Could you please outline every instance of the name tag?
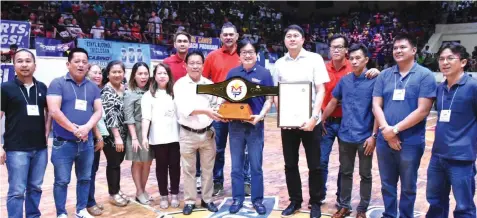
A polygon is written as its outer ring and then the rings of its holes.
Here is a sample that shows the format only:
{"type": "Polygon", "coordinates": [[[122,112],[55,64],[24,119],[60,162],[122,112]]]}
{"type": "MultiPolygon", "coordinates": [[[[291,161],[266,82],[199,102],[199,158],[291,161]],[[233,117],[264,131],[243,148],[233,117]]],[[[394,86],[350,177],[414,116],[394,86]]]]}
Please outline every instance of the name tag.
{"type": "Polygon", "coordinates": [[[27,105],[27,115],[30,116],[39,116],[39,110],[38,105],[27,105]]]}
{"type": "Polygon", "coordinates": [[[441,110],[439,120],[439,122],[450,122],[451,110],[441,110]]]}
{"type": "Polygon", "coordinates": [[[393,100],[396,101],[400,101],[404,100],[405,96],[405,89],[395,89],[393,95],[393,100]]]}
{"type": "Polygon", "coordinates": [[[76,99],[75,104],[75,109],[77,110],[86,111],[87,106],[87,102],[84,100],[82,100],[76,99]]]}
{"type": "Polygon", "coordinates": [[[261,81],[261,80],[254,78],[250,79],[252,80],[252,82],[256,83],[260,83],[261,81]]]}

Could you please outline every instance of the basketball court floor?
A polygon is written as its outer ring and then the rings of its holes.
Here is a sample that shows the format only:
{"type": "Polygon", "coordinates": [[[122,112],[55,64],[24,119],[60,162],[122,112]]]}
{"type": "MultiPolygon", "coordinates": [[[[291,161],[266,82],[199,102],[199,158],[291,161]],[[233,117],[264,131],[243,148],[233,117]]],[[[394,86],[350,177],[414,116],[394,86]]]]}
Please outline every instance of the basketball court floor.
{"type": "MultiPolygon", "coordinates": [[[[162,211],[159,206],[159,195],[155,172],[155,163],[152,164],[147,190],[156,200],[149,206],[144,206],[134,202],[135,188],[131,175],[131,161],[124,161],[122,165],[121,190],[131,198],[131,203],[122,209],[108,204],[108,193],[106,177],[106,160],[103,153],[96,179],[96,201],[103,204],[105,208],[105,212],[101,217],[137,218],[142,217],[188,217],[192,218],[205,217],[280,217],[281,210],[289,204],[285,178],[283,157],[280,136],[280,131],[276,126],[276,117],[271,116],[266,119],[264,158],[263,163],[266,203],[269,208],[274,207],[266,216],[258,216],[250,205],[246,205],[237,215],[228,214],[228,206],[231,202],[230,157],[228,148],[226,152],[225,181],[225,196],[214,198],[216,204],[221,205],[219,213],[212,214],[200,208],[190,216],[183,216],[181,212],[182,205],[178,208],[170,208],[162,211]]],[[[424,217],[428,207],[426,196],[427,167],[430,159],[432,144],[434,140],[434,129],[436,122],[436,114],[432,114],[427,118],[426,147],[419,170],[417,197],[415,207],[415,217],[424,217]]],[[[330,159],[327,197],[322,207],[323,217],[330,217],[336,210],[335,206],[336,181],[339,165],[337,143],[335,143],[330,159]]],[[[56,217],[53,195],[53,185],[54,181],[53,166],[50,161],[47,168],[43,185],[43,193],[40,206],[43,217],[56,217]]],[[[376,218],[381,216],[383,209],[380,180],[376,156],[374,156],[373,167],[373,180],[372,197],[368,213],[368,217],[376,218]]],[[[301,147],[300,152],[301,158],[299,163],[302,183],[304,200],[301,213],[297,213],[292,217],[309,217],[307,205],[308,201],[308,171],[304,151],[301,147]]],[[[8,186],[7,170],[5,166],[0,166],[0,217],[7,217],[6,210],[6,202],[8,186]]],[[[76,178],[73,173],[68,191],[67,209],[70,217],[74,217],[76,198],[76,178]]],[[[354,186],[352,198],[352,205],[354,210],[359,202],[359,178],[357,157],[354,176],[354,186]]],[[[456,203],[451,195],[451,211],[453,211],[456,203]]],[[[196,205],[200,205],[199,197],[196,205]]],[[[182,183],[180,192],[182,193],[182,183]]],[[[473,201],[477,201],[476,196],[473,201]]],[[[355,213],[351,214],[353,218],[355,213]]]]}

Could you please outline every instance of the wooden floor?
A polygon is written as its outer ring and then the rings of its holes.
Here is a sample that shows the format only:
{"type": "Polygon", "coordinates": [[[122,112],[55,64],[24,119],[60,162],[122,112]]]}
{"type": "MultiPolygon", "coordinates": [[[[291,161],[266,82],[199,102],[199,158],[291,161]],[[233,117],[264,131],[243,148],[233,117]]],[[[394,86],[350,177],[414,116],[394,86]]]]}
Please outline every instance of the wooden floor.
{"type": "MultiPolygon", "coordinates": [[[[277,196],[279,201],[277,210],[284,209],[289,202],[285,180],[283,157],[279,130],[276,126],[276,121],[275,117],[268,117],[266,121],[264,158],[263,168],[264,170],[265,196],[277,196]]],[[[119,208],[109,205],[105,170],[106,166],[106,160],[103,153],[96,179],[96,200],[105,205],[105,213],[100,217],[135,217],[159,217],[166,213],[181,211],[182,206],[178,209],[169,209],[161,212],[158,205],[143,206],[133,202],[124,208],[119,208]]],[[[428,164],[430,159],[431,149],[434,138],[434,128],[437,118],[432,114],[428,119],[426,138],[426,147],[419,171],[417,197],[415,207],[416,217],[423,217],[428,207],[425,196],[427,175],[426,174],[428,164]]],[[[336,180],[339,166],[337,144],[335,143],[330,159],[327,197],[326,202],[322,207],[322,213],[333,214],[336,210],[335,205],[336,180]]],[[[56,214],[52,190],[54,181],[53,166],[49,162],[44,179],[43,192],[40,208],[44,217],[55,217],[56,214]]],[[[379,211],[383,206],[380,181],[376,156],[374,156],[373,167],[373,181],[372,196],[370,207],[379,211]]],[[[124,161],[122,165],[121,190],[132,198],[135,194],[135,187],[131,175],[131,161],[124,161]]],[[[0,166],[0,217],[6,217],[6,199],[8,187],[8,179],[6,167],[0,166]]],[[[306,160],[303,147],[300,151],[301,158],[299,163],[302,183],[304,200],[302,210],[307,212],[308,192],[308,170],[306,166],[306,160]]],[[[67,209],[70,217],[74,217],[76,198],[76,178],[73,174],[68,190],[67,209]]],[[[149,179],[147,190],[155,199],[159,198],[157,183],[155,173],[155,163],[153,162],[149,179]]],[[[226,152],[225,181],[225,197],[231,197],[230,164],[229,148],[226,152]]],[[[354,179],[354,186],[352,198],[352,207],[356,207],[359,201],[359,180],[358,169],[356,164],[354,179]]],[[[192,217],[205,217],[210,214],[206,212],[196,212],[192,217]]],[[[280,211],[274,211],[269,217],[279,217],[280,211]]],[[[215,198],[217,205],[222,202],[224,196],[215,198]]],[[[451,195],[451,211],[455,208],[455,203],[451,195]]],[[[298,214],[293,217],[307,217],[306,214],[298,214]]],[[[181,217],[183,216],[171,214],[172,217],[181,217]]],[[[477,201],[477,197],[473,200],[477,201]]]]}

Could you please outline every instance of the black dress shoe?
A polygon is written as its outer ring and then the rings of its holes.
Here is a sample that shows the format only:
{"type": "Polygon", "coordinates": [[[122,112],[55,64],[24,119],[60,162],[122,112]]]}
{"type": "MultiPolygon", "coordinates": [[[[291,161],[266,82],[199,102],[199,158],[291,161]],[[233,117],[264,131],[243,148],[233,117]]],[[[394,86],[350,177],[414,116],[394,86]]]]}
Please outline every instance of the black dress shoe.
{"type": "Polygon", "coordinates": [[[232,204],[229,209],[229,212],[233,214],[237,213],[243,206],[243,202],[237,201],[239,200],[234,200],[232,204]]]}
{"type": "Polygon", "coordinates": [[[313,204],[311,205],[310,218],[320,218],[321,216],[321,209],[319,204],[313,204]]]}
{"type": "Polygon", "coordinates": [[[295,202],[292,201],[286,209],[282,211],[282,212],[281,216],[284,217],[288,217],[292,215],[298,211],[301,207],[301,203],[295,202]]]}
{"type": "Polygon", "coordinates": [[[195,205],[193,204],[186,204],[183,209],[183,214],[186,215],[190,215],[195,208],[195,205]]]}
{"type": "Polygon", "coordinates": [[[254,203],[253,206],[256,211],[259,215],[262,215],[266,214],[267,210],[266,212],[266,207],[262,204],[263,203],[258,201],[254,203]]]}
{"type": "Polygon", "coordinates": [[[201,206],[208,209],[211,212],[217,212],[218,210],[214,203],[213,202],[205,203],[202,199],[201,201],[201,206]]]}

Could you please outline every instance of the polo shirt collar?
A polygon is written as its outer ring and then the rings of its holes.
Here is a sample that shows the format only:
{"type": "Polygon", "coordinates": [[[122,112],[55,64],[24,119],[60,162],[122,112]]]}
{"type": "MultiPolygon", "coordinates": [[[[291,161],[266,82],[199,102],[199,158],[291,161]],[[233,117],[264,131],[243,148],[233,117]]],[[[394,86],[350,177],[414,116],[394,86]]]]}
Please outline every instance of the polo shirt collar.
{"type": "MultiPolygon", "coordinates": [[[[24,83],[18,79],[18,78],[15,74],[15,80],[14,78],[15,83],[19,86],[24,86],[24,83]]],[[[35,77],[33,77],[33,85],[37,84],[37,79],[36,81],[35,77]]]]}
{"type": "Polygon", "coordinates": [[[240,70],[241,72],[250,73],[256,71],[257,65],[257,63],[255,63],[255,65],[249,70],[251,71],[247,71],[243,66],[244,65],[240,65],[240,70]]]}
{"type": "Polygon", "coordinates": [[[365,75],[367,71],[367,68],[364,68],[362,73],[361,73],[359,77],[355,77],[357,76],[353,73],[355,72],[352,72],[353,76],[354,79],[361,80],[365,79],[366,75],[365,75]]]}
{"type": "Polygon", "coordinates": [[[329,62],[330,65],[332,69],[336,72],[340,71],[342,69],[346,68],[346,67],[351,65],[348,59],[345,58],[344,60],[344,64],[338,69],[336,69],[334,65],[332,60],[330,61],[329,62]]]}
{"type": "MultiPolygon", "coordinates": [[[[66,77],[64,77],[66,81],[71,81],[76,84],[76,80],[75,82],[74,80],[71,76],[69,72],[64,76],[66,77]]],[[[82,82],[79,84],[80,86],[85,84],[88,80],[89,79],[84,78],[82,82]]]]}
{"type": "Polygon", "coordinates": [[[189,84],[205,84],[205,81],[203,76],[201,74],[199,81],[197,83],[193,81],[189,74],[187,72],[187,75],[185,77],[189,84]]]}
{"type": "Polygon", "coordinates": [[[185,62],[185,60],[180,58],[179,55],[176,54],[172,56],[174,62],[179,63],[185,62]]]}
{"type": "MultiPolygon", "coordinates": [[[[457,83],[456,84],[460,86],[465,85],[465,84],[468,80],[470,76],[469,77],[468,73],[464,72],[464,73],[457,83]]],[[[445,87],[447,87],[447,78],[444,82],[445,87]]]]}
{"type": "MultiPolygon", "coordinates": [[[[416,61],[415,61],[413,65],[409,71],[409,73],[415,73],[418,67],[418,65],[416,61]]],[[[392,69],[395,74],[399,74],[399,68],[397,64],[396,64],[392,69]]]]}
{"type": "Polygon", "coordinates": [[[235,47],[235,48],[233,52],[231,53],[227,50],[225,45],[224,44],[221,48],[222,53],[228,54],[231,55],[237,54],[238,56],[237,49],[238,48],[236,44],[235,47]]]}
{"type": "Polygon", "coordinates": [[[309,51],[307,51],[303,48],[302,47],[296,59],[294,59],[291,57],[289,52],[288,51],[285,55],[285,57],[290,60],[295,60],[301,57],[302,57],[302,58],[307,56],[308,52],[309,51]]]}

